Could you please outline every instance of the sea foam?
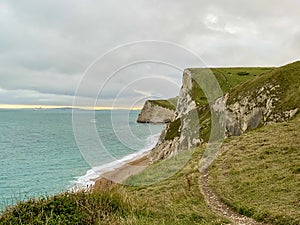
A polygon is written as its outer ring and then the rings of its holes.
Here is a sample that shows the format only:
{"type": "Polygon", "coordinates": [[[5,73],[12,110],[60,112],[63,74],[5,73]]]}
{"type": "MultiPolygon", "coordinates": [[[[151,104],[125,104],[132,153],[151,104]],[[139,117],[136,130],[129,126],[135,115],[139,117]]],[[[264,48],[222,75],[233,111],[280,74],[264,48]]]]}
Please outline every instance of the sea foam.
{"type": "Polygon", "coordinates": [[[156,134],[154,135],[150,135],[146,140],[146,145],[139,151],[135,153],[131,154],[128,155],[120,159],[118,159],[109,163],[108,163],[94,167],[88,170],[84,176],[77,177],[72,186],[70,189],[72,191],[76,191],[89,189],[91,187],[95,184],[95,180],[101,177],[102,174],[106,172],[112,171],[135,159],[136,159],[147,153],[151,151],[156,144],[158,140],[160,134],[156,134]]]}

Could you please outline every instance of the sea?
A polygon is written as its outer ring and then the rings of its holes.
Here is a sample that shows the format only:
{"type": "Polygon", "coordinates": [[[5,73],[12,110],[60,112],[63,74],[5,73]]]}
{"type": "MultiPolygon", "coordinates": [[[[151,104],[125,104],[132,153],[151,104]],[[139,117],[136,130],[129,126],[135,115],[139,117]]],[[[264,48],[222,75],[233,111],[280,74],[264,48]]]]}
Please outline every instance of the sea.
{"type": "Polygon", "coordinates": [[[121,165],[126,161],[131,159],[152,149],[157,141],[163,125],[141,124],[136,122],[139,111],[135,110],[103,110],[92,112],[85,110],[76,110],[76,118],[90,118],[85,115],[93,115],[92,119],[83,120],[74,127],[74,115],[70,109],[0,109],[0,207],[1,211],[17,202],[42,196],[49,196],[70,190],[76,190],[93,184],[95,178],[105,172],[113,169],[121,165]],[[84,138],[78,137],[84,133],[84,138]]]}

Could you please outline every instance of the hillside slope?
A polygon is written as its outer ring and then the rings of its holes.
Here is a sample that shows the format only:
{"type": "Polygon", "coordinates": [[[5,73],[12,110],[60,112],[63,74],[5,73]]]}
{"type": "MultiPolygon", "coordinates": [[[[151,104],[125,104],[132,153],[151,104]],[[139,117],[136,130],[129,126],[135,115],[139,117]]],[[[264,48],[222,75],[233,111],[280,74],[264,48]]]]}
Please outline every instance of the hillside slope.
{"type": "Polygon", "coordinates": [[[235,136],[260,126],[270,123],[286,121],[290,119],[298,112],[300,105],[300,62],[296,62],[276,69],[271,72],[244,83],[231,91],[228,95],[224,97],[222,104],[226,104],[226,132],[227,136],[235,136]]]}
{"type": "Polygon", "coordinates": [[[298,111],[300,103],[299,91],[300,83],[300,62],[296,62],[279,68],[228,68],[212,69],[216,77],[223,92],[216,100],[209,105],[206,97],[198,84],[198,80],[205,76],[205,69],[187,69],[183,76],[183,83],[176,110],[177,116],[173,122],[169,124],[163,132],[157,145],[150,154],[150,160],[154,161],[170,157],[178,152],[187,149],[191,149],[200,144],[206,142],[210,139],[217,138],[224,136],[231,136],[240,135],[249,130],[271,123],[290,120],[298,111]],[[211,134],[212,124],[211,122],[212,114],[215,120],[219,120],[219,124],[214,126],[214,132],[211,134]]]}
{"type": "Polygon", "coordinates": [[[296,118],[288,122],[284,122],[270,125],[252,131],[239,137],[234,137],[227,139],[221,149],[221,153],[211,166],[210,173],[210,184],[221,200],[241,214],[252,217],[256,220],[272,224],[300,224],[300,114],[296,118]]]}
{"type": "Polygon", "coordinates": [[[147,100],[138,116],[137,121],[139,123],[168,123],[173,121],[175,117],[175,111],[177,103],[177,98],[171,98],[173,99],[163,100],[147,100]]]}

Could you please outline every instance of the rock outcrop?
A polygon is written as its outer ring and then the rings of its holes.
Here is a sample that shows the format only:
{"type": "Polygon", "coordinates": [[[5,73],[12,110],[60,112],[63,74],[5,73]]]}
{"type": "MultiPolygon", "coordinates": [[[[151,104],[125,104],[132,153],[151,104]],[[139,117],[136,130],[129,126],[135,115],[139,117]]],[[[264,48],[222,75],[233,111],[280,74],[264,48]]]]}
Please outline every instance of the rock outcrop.
{"type": "Polygon", "coordinates": [[[185,70],[183,76],[183,84],[179,96],[173,122],[169,123],[162,132],[158,142],[154,149],[149,153],[149,158],[152,162],[168,158],[181,151],[193,148],[202,143],[207,142],[214,134],[217,138],[241,135],[249,130],[271,123],[286,121],[291,119],[299,112],[300,104],[300,61],[286,66],[275,69],[270,72],[241,84],[232,89],[223,96],[216,99],[211,105],[205,104],[201,105],[197,104],[194,98],[199,93],[193,93],[198,88],[194,88],[195,83],[190,70],[185,70]],[[209,138],[203,136],[203,130],[212,130],[211,135],[209,138]],[[214,125],[211,121],[215,119],[218,121],[217,129],[213,130],[214,125]],[[222,135],[215,135],[218,131],[222,135]]]}
{"type": "Polygon", "coordinates": [[[143,108],[138,116],[137,122],[142,123],[168,123],[174,120],[175,116],[175,110],[170,107],[169,108],[161,106],[162,105],[157,104],[155,100],[149,100],[147,101],[146,101],[143,107],[143,108]]]}
{"type": "Polygon", "coordinates": [[[173,123],[168,124],[162,132],[158,142],[154,149],[150,153],[149,157],[152,162],[162,159],[168,158],[172,156],[180,151],[194,148],[195,147],[200,144],[199,133],[198,133],[200,125],[196,108],[196,104],[191,95],[191,91],[193,86],[192,78],[190,72],[186,69],[183,74],[183,84],[178,97],[177,105],[175,113],[176,117],[173,123]]]}
{"type": "Polygon", "coordinates": [[[229,93],[219,99],[213,104],[212,109],[215,112],[219,112],[225,109],[225,115],[220,122],[226,126],[225,133],[226,137],[233,136],[238,136],[248,131],[267,124],[286,121],[290,120],[298,111],[298,108],[293,108],[286,111],[280,111],[276,110],[276,103],[279,104],[280,99],[276,93],[281,91],[280,89],[280,85],[273,86],[272,84],[265,84],[262,88],[258,89],[251,95],[239,98],[236,102],[232,103],[228,103],[229,93]]]}

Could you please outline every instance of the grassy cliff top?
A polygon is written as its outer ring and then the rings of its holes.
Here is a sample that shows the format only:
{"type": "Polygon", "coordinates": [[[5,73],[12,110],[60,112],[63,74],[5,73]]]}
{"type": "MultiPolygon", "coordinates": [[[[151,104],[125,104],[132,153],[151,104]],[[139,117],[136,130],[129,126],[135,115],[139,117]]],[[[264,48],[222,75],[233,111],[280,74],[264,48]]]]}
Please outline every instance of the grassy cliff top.
{"type": "MultiPolygon", "coordinates": [[[[276,112],[282,112],[290,110],[300,106],[300,62],[295,62],[278,68],[268,67],[232,68],[212,68],[211,71],[215,76],[224,94],[229,92],[229,98],[227,104],[231,104],[246,96],[252,98],[256,97],[258,91],[267,84],[274,87],[279,86],[275,93],[278,100],[274,104],[276,112]]],[[[193,68],[188,70],[191,72],[194,79],[193,84],[193,88],[190,94],[195,101],[199,109],[198,111],[199,116],[200,128],[199,133],[200,137],[207,141],[209,137],[211,125],[210,122],[210,110],[206,96],[195,80],[207,73],[207,69],[197,68],[193,68]]],[[[175,131],[180,129],[180,125],[175,123],[179,121],[175,121],[169,125],[170,129],[166,134],[173,134],[165,137],[167,139],[173,139],[179,132],[175,131]]]]}
{"type": "Polygon", "coordinates": [[[277,109],[282,111],[287,110],[296,106],[300,106],[300,61],[298,61],[275,69],[263,75],[256,78],[243,83],[235,88],[230,94],[229,102],[235,102],[239,98],[247,96],[252,96],[256,94],[259,89],[263,88],[266,84],[274,86],[272,87],[278,86],[278,89],[275,94],[279,100],[276,106],[277,109]]]}
{"type": "Polygon", "coordinates": [[[175,110],[176,109],[178,97],[173,97],[175,98],[171,98],[166,100],[148,100],[149,102],[162,107],[165,108],[172,110],[175,110]]]}
{"type": "MultiPolygon", "coordinates": [[[[229,92],[239,85],[247,81],[254,80],[255,78],[263,76],[268,73],[276,69],[272,67],[237,67],[235,68],[210,68],[211,73],[213,74],[218,82],[221,89],[224,94],[229,92]]],[[[208,69],[196,68],[192,68],[188,70],[191,71],[194,80],[193,85],[192,95],[196,102],[196,104],[200,106],[204,104],[207,104],[207,100],[205,94],[199,86],[195,81],[199,80],[202,75],[207,73],[208,69]]],[[[215,90],[210,90],[213,91],[215,90]]]]}

